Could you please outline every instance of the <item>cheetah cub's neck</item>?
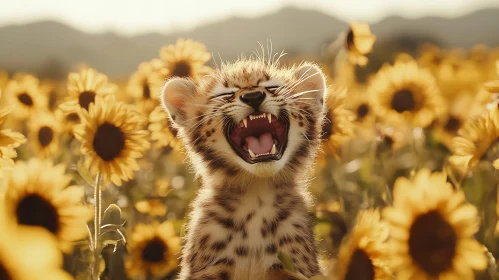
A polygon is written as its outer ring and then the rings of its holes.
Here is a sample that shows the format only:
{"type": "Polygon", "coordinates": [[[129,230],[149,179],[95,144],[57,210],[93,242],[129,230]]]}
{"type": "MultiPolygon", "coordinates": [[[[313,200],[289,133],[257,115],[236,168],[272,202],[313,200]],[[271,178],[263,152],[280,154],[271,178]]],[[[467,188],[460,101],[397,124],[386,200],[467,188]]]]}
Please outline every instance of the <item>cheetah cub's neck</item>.
{"type": "Polygon", "coordinates": [[[165,83],[162,93],[162,102],[184,143],[190,159],[203,185],[194,204],[183,251],[181,279],[288,279],[289,275],[284,271],[278,257],[279,252],[291,256],[297,270],[307,277],[320,274],[313,234],[313,223],[307,212],[309,199],[306,189],[306,176],[312,165],[320,140],[320,135],[325,111],[323,101],[327,93],[324,76],[319,67],[308,63],[287,68],[280,68],[262,61],[244,59],[225,65],[211,76],[197,82],[188,79],[174,78],[165,83]]]}

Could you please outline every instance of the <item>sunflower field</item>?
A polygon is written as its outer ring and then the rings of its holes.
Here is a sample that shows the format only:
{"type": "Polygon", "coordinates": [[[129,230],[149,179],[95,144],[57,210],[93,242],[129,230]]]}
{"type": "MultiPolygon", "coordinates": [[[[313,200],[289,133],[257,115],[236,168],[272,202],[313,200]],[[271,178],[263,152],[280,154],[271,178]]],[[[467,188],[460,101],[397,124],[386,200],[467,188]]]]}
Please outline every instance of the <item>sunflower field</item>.
{"type": "MultiPolygon", "coordinates": [[[[376,37],[365,23],[352,23],[347,31],[311,60],[320,65],[327,78],[329,88],[327,121],[322,133],[323,145],[308,188],[316,199],[311,213],[315,218],[315,233],[324,273],[312,280],[339,279],[499,279],[496,260],[499,256],[499,50],[479,45],[469,50],[440,48],[430,44],[420,45],[418,54],[394,53],[378,67],[371,66],[371,53],[376,47],[376,37]]],[[[200,186],[193,173],[182,146],[158,97],[165,80],[171,77],[189,77],[197,81],[212,72],[217,63],[203,44],[189,39],[178,39],[176,43],[160,49],[157,58],[141,63],[127,80],[114,79],[88,66],[82,66],[62,81],[43,80],[28,73],[0,73],[0,280],[65,279],[175,279],[179,269],[180,253],[190,204],[200,186]]],[[[287,260],[294,256],[281,256],[286,269],[295,274],[297,279],[305,279],[287,260]]],[[[283,56],[281,64],[299,63],[305,58],[283,56]]]]}

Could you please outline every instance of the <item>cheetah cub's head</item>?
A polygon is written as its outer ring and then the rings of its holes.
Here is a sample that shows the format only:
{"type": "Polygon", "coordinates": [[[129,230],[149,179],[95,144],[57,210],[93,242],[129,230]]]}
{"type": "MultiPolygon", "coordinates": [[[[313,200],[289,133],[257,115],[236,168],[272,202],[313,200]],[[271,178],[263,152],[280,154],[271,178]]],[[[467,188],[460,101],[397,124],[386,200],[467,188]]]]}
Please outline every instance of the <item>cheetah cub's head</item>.
{"type": "Polygon", "coordinates": [[[222,170],[229,175],[236,175],[242,172],[248,172],[259,177],[269,177],[281,172],[300,172],[308,167],[313,159],[319,143],[324,114],[324,102],[326,91],[325,77],[318,66],[307,63],[296,66],[281,68],[260,60],[243,59],[224,65],[212,75],[197,82],[182,78],[173,78],[166,83],[162,91],[162,102],[188,150],[190,156],[199,172],[213,172],[222,170]]]}

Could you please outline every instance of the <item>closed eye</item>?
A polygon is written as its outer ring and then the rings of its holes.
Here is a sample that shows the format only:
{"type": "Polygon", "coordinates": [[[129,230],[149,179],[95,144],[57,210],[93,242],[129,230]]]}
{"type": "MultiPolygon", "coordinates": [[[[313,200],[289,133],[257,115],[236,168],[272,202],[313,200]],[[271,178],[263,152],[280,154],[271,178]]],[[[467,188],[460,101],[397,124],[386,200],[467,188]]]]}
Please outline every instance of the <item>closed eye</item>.
{"type": "Polygon", "coordinates": [[[230,92],[226,93],[221,93],[214,96],[210,97],[210,99],[221,98],[223,98],[228,99],[233,97],[234,95],[234,93],[233,92],[230,92]]]}
{"type": "Polygon", "coordinates": [[[265,90],[267,90],[272,93],[274,93],[282,86],[269,86],[265,88],[267,89],[265,90]]]}

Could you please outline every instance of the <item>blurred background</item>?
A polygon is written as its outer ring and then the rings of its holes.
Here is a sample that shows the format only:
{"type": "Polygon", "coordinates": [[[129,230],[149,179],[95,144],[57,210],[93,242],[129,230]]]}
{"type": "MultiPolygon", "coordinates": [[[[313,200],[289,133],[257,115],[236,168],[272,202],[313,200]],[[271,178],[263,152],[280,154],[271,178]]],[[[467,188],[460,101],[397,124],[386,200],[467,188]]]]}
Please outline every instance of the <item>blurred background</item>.
{"type": "Polygon", "coordinates": [[[43,78],[66,79],[68,71],[74,71],[81,63],[95,68],[113,78],[127,78],[136,68],[139,63],[156,57],[161,46],[174,43],[178,37],[192,38],[205,44],[208,50],[217,58],[219,54],[225,59],[233,59],[243,52],[248,53],[258,48],[257,42],[265,42],[271,38],[275,51],[285,49],[289,56],[318,56],[323,45],[331,42],[342,32],[346,30],[350,21],[365,21],[371,24],[372,32],[378,37],[373,56],[393,55],[394,50],[414,53],[420,42],[432,42],[442,47],[469,48],[479,43],[493,47],[499,45],[499,36],[491,36],[499,27],[499,3],[495,0],[475,0],[404,1],[388,0],[366,1],[333,1],[325,0],[297,1],[290,0],[244,1],[219,0],[207,1],[185,0],[181,1],[161,0],[129,1],[110,0],[106,1],[93,0],[72,2],[60,0],[32,1],[4,1],[0,13],[0,67],[10,72],[21,71],[34,73],[43,78]]]}

